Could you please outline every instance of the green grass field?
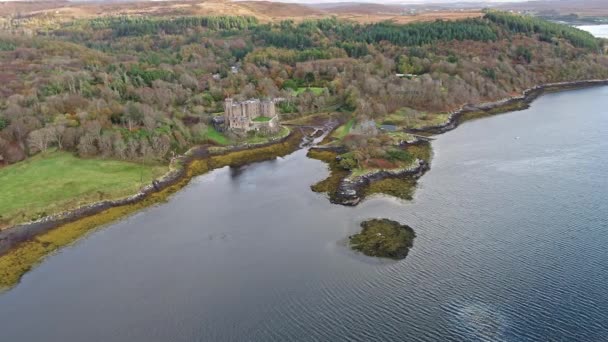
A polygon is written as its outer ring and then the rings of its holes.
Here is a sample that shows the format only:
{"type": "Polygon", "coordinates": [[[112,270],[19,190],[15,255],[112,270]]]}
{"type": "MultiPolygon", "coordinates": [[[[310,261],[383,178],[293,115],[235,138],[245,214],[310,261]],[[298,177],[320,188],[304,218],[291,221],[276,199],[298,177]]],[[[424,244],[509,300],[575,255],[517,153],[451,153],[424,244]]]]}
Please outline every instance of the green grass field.
{"type": "Polygon", "coordinates": [[[247,138],[246,142],[249,144],[260,144],[267,143],[273,140],[274,139],[280,139],[285,137],[290,134],[290,129],[284,126],[282,126],[280,131],[274,134],[268,135],[256,134],[247,138]]]}
{"type": "Polygon", "coordinates": [[[208,126],[206,131],[205,134],[206,139],[207,139],[216,143],[216,144],[223,145],[228,145],[231,143],[229,139],[224,135],[216,130],[213,126],[208,126]]]}
{"type": "Polygon", "coordinates": [[[91,159],[82,159],[65,152],[49,152],[44,155],[40,154],[19,163],[0,169],[0,226],[24,222],[84,204],[104,199],[118,198],[137,192],[143,184],[148,184],[155,178],[163,174],[169,169],[165,166],[149,166],[128,162],[111,160],[91,159]]]}
{"type": "Polygon", "coordinates": [[[404,128],[425,129],[423,128],[431,127],[443,124],[449,120],[449,113],[428,113],[420,112],[407,108],[403,108],[395,112],[384,117],[382,123],[385,124],[393,124],[399,127],[404,128]]]}
{"type": "Polygon", "coordinates": [[[313,94],[317,96],[322,94],[324,92],[325,88],[319,87],[299,87],[295,92],[296,95],[299,95],[304,92],[308,90],[310,90],[313,94]]]}
{"type": "Polygon", "coordinates": [[[258,122],[268,122],[272,120],[272,118],[264,116],[260,116],[255,118],[251,121],[258,122]]]}

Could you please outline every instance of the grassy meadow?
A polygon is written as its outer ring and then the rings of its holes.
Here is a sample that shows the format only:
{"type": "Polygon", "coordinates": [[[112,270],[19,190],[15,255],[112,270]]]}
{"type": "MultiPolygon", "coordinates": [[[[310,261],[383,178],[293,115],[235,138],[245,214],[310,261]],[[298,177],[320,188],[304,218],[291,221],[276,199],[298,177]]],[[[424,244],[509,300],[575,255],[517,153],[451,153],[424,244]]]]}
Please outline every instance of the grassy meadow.
{"type": "Polygon", "coordinates": [[[295,96],[296,95],[299,95],[303,93],[309,91],[311,92],[316,96],[322,95],[326,88],[322,87],[299,87],[298,89],[294,91],[295,96]]]}
{"type": "Polygon", "coordinates": [[[167,166],[151,166],[122,161],[95,159],[82,159],[65,152],[49,152],[44,154],[40,154],[21,162],[0,169],[0,226],[24,222],[84,204],[100,200],[115,198],[135,193],[141,186],[150,182],[167,171],[167,166]]]}
{"type": "Polygon", "coordinates": [[[204,135],[206,139],[207,139],[215,143],[223,146],[228,145],[231,143],[229,139],[222,133],[217,131],[214,127],[210,126],[208,126],[206,131],[204,135]]]}

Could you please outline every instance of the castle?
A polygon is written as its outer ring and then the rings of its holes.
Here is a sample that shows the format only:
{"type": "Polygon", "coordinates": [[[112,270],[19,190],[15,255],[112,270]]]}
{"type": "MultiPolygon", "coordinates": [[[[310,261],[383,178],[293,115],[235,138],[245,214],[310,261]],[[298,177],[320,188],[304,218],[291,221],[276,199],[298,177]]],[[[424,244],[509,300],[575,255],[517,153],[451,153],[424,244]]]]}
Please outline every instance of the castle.
{"type": "Polygon", "coordinates": [[[241,102],[235,101],[230,98],[226,98],[224,104],[224,124],[226,128],[236,130],[242,130],[249,131],[253,130],[270,132],[278,130],[279,126],[278,116],[276,113],[274,100],[265,100],[253,99],[241,102]]]}

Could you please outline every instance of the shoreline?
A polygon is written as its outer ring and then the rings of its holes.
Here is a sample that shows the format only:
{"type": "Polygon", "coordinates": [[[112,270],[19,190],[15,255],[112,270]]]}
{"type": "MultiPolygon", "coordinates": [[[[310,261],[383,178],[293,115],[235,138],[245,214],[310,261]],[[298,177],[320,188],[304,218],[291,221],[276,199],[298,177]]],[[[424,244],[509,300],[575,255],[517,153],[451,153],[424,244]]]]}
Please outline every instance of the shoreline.
{"type": "MultiPolygon", "coordinates": [[[[547,93],[579,89],[583,88],[608,85],[608,79],[599,79],[597,80],[588,80],[552,83],[537,86],[524,90],[521,95],[490,102],[486,102],[478,104],[465,104],[458,109],[450,113],[447,122],[439,125],[416,129],[405,130],[406,133],[411,133],[427,135],[437,135],[453,130],[463,123],[469,120],[505,113],[528,109],[534,100],[547,93]]],[[[356,206],[366,198],[364,189],[374,182],[390,178],[400,178],[409,177],[414,180],[418,179],[430,170],[430,162],[422,160],[417,160],[414,166],[407,169],[394,172],[387,170],[382,170],[350,180],[348,175],[342,178],[334,194],[329,196],[331,203],[347,206],[356,206]]]]}
{"type": "Polygon", "coordinates": [[[34,221],[20,223],[0,230],[0,257],[17,244],[24,242],[59,226],[76,221],[85,217],[95,215],[108,209],[127,205],[131,205],[141,201],[152,194],[161,192],[187,178],[193,176],[187,174],[193,162],[207,158],[221,156],[243,151],[253,151],[282,143],[302,133],[291,133],[275,141],[254,145],[236,146],[215,154],[210,145],[200,145],[191,148],[183,154],[173,159],[169,165],[169,171],[151,183],[142,187],[137,193],[121,198],[110,200],[104,200],[87,204],[47,216],[34,221]]]}
{"type": "Polygon", "coordinates": [[[439,125],[426,127],[421,129],[409,129],[407,132],[435,135],[444,133],[454,129],[464,122],[472,119],[527,109],[534,100],[546,93],[580,89],[590,87],[608,85],[608,79],[595,79],[593,80],[587,80],[563,82],[551,83],[540,85],[524,90],[521,95],[505,98],[500,100],[475,104],[465,104],[458,109],[450,113],[447,122],[439,125]]]}
{"type": "Polygon", "coordinates": [[[13,226],[0,231],[0,290],[15,286],[24,274],[51,253],[76,241],[88,233],[103,226],[124,218],[141,210],[166,201],[171,195],[185,187],[194,177],[225,166],[238,166],[271,159],[287,155],[301,148],[309,133],[299,129],[291,131],[289,135],[278,140],[254,146],[241,146],[215,154],[209,150],[207,145],[197,146],[175,159],[171,164],[171,170],[158,180],[142,188],[138,193],[119,199],[96,202],[30,222],[13,226]]]}
{"type": "MultiPolygon", "coordinates": [[[[311,143],[314,137],[310,137],[301,129],[291,131],[289,135],[278,140],[254,146],[240,146],[221,153],[213,154],[206,145],[194,147],[171,162],[170,171],[151,184],[143,187],[138,193],[124,198],[93,203],[34,221],[9,227],[0,231],[0,289],[9,288],[17,284],[23,275],[49,254],[77,240],[86,234],[102,226],[116,221],[143,209],[165,201],[169,196],[186,186],[193,177],[221,167],[241,165],[270,159],[286,155],[311,143]]],[[[525,90],[522,95],[497,101],[484,103],[476,105],[466,104],[449,115],[448,121],[440,125],[408,131],[425,134],[440,134],[454,129],[467,120],[507,112],[526,109],[537,98],[546,92],[570,90],[595,86],[608,85],[607,80],[588,80],[545,84],[525,90]]],[[[396,172],[382,170],[362,177],[344,189],[343,197],[330,198],[331,203],[354,206],[365,199],[364,188],[373,182],[389,178],[421,177],[431,168],[428,162],[418,159],[415,166],[396,172]]],[[[341,186],[347,177],[340,179],[341,186]]],[[[323,129],[334,128],[326,125],[323,129]]],[[[318,129],[310,134],[316,134],[318,129]]]]}

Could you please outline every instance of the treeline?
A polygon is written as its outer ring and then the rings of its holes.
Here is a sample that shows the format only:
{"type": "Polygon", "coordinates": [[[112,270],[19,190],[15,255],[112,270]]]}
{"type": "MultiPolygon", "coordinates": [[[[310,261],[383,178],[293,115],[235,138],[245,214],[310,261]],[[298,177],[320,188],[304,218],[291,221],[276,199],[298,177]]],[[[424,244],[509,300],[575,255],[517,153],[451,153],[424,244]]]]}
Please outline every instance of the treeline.
{"type": "MultiPolygon", "coordinates": [[[[386,22],[367,25],[362,25],[330,19],[313,21],[305,21],[297,25],[289,21],[273,25],[258,26],[255,31],[255,37],[269,45],[285,48],[303,48],[321,45],[328,40],[335,42],[364,43],[370,44],[385,41],[398,45],[413,46],[420,46],[438,41],[462,40],[485,41],[493,41],[497,39],[496,31],[488,23],[478,19],[474,19],[458,21],[440,21],[402,25],[386,22]]],[[[356,48],[363,47],[359,45],[351,45],[353,54],[360,54],[356,48]]]]}
{"type": "Polygon", "coordinates": [[[516,15],[504,12],[490,11],[481,19],[472,19],[456,21],[445,21],[439,20],[434,22],[406,24],[404,25],[387,22],[365,25],[331,19],[313,20],[295,24],[291,21],[286,21],[276,24],[260,25],[255,28],[255,38],[271,46],[294,49],[324,46],[329,41],[350,44],[351,50],[347,50],[351,56],[360,56],[362,51],[358,49],[362,47],[361,43],[374,44],[384,41],[397,45],[410,46],[420,46],[441,41],[450,41],[454,40],[463,41],[494,41],[498,39],[498,28],[502,28],[511,33],[538,34],[540,40],[550,42],[555,38],[566,39],[576,47],[598,50],[599,46],[598,40],[589,33],[567,25],[555,23],[529,16],[516,15]]]}
{"type": "Polygon", "coordinates": [[[165,18],[140,17],[109,17],[94,19],[90,21],[90,27],[97,30],[102,29],[112,29],[114,35],[118,37],[129,36],[151,35],[162,32],[169,34],[179,34],[190,28],[202,27],[213,31],[228,30],[246,30],[254,27],[258,25],[258,21],[255,17],[245,16],[206,16],[204,17],[183,17],[167,19],[165,18]]]}
{"type": "Polygon", "coordinates": [[[555,23],[529,16],[515,15],[504,12],[490,11],[485,16],[485,18],[499,25],[513,33],[534,34],[538,34],[541,40],[549,42],[554,38],[562,38],[567,40],[576,47],[585,48],[595,50],[599,48],[598,40],[590,33],[568,25],[555,23]]]}
{"type": "Polygon", "coordinates": [[[255,36],[257,40],[262,41],[267,45],[278,47],[293,49],[309,48],[315,45],[314,44],[312,37],[303,32],[293,29],[292,30],[274,29],[272,25],[267,25],[262,27],[258,27],[255,32],[255,36]]]}
{"type": "Polygon", "coordinates": [[[257,65],[268,65],[270,61],[276,61],[287,64],[294,64],[300,62],[338,58],[342,58],[349,57],[345,50],[334,47],[323,49],[313,48],[300,50],[276,48],[270,47],[271,48],[258,49],[248,54],[245,61],[253,63],[257,65]]]}
{"type": "Polygon", "coordinates": [[[369,43],[377,43],[381,41],[388,41],[394,44],[410,46],[419,46],[432,43],[438,41],[463,40],[482,41],[493,41],[497,38],[496,33],[490,26],[479,20],[473,19],[460,21],[438,21],[430,23],[418,23],[406,25],[400,25],[389,23],[380,23],[369,26],[362,32],[357,34],[353,38],[359,37],[358,41],[364,40],[369,43]]]}
{"type": "Polygon", "coordinates": [[[498,26],[512,33],[537,34],[541,40],[550,41],[554,38],[564,38],[577,47],[599,49],[598,41],[589,33],[569,26],[550,22],[537,18],[495,11],[490,11],[481,19],[471,19],[455,21],[446,21],[438,20],[433,22],[406,24],[397,24],[386,22],[363,25],[331,18],[316,20],[308,20],[297,24],[290,20],[274,24],[260,24],[256,18],[245,16],[216,16],[165,18],[143,17],[108,17],[76,22],[72,26],[82,26],[97,30],[111,29],[114,36],[118,37],[152,35],[162,32],[168,34],[183,34],[188,29],[199,27],[214,31],[225,31],[240,32],[249,30],[253,32],[255,40],[269,46],[292,49],[305,49],[330,45],[345,44],[350,57],[362,56],[365,51],[362,44],[373,44],[385,41],[396,45],[411,46],[420,46],[441,41],[464,40],[479,41],[497,41],[498,26]]]}

